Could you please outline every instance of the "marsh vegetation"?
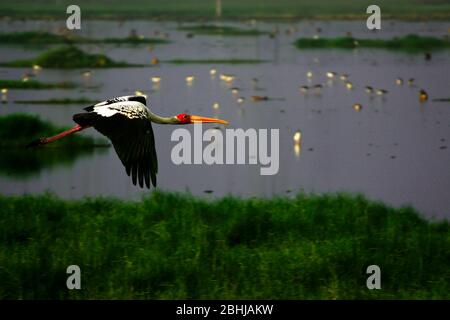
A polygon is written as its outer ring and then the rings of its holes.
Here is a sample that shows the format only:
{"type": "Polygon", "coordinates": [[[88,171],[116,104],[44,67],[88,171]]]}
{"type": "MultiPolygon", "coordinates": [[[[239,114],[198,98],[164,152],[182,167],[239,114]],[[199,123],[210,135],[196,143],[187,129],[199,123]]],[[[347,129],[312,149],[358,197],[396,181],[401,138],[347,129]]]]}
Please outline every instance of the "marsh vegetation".
{"type": "Polygon", "coordinates": [[[74,201],[62,200],[50,195],[12,197],[0,196],[0,276],[3,280],[0,292],[1,299],[303,299],[448,299],[450,291],[450,272],[448,265],[450,258],[450,226],[448,222],[432,222],[424,220],[411,208],[394,209],[383,204],[370,201],[361,196],[341,194],[315,195],[300,195],[290,198],[277,198],[270,200],[256,198],[247,200],[229,197],[213,201],[201,200],[193,196],[156,191],[136,203],[104,198],[92,198],[74,201]],[[65,284],[67,276],[65,268],[75,262],[81,267],[83,276],[83,290],[67,290],[65,284]],[[382,269],[382,290],[368,290],[366,286],[366,268],[374,263],[382,269]]]}

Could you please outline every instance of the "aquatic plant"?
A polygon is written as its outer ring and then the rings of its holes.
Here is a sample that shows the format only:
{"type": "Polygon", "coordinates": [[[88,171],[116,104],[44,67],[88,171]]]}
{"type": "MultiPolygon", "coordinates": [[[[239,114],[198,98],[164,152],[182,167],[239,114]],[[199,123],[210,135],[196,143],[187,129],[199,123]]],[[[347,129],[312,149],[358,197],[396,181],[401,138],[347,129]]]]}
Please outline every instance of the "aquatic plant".
{"type": "Polygon", "coordinates": [[[51,83],[47,83],[34,80],[22,81],[24,80],[10,80],[0,79],[0,87],[10,89],[52,89],[56,88],[63,89],[70,89],[76,87],[75,84],[69,82],[51,83]]]}
{"type": "Polygon", "coordinates": [[[426,37],[415,35],[408,35],[404,37],[398,37],[391,39],[357,39],[350,37],[326,38],[300,38],[294,43],[296,47],[300,49],[313,48],[342,48],[346,49],[359,48],[381,48],[393,50],[414,51],[418,51],[422,52],[428,50],[450,48],[450,41],[442,39],[430,37],[426,37]]]}
{"type": "Polygon", "coordinates": [[[131,36],[123,38],[88,38],[79,36],[54,34],[52,33],[40,31],[26,31],[24,32],[0,33],[0,44],[72,44],[76,43],[83,44],[96,44],[100,43],[119,44],[165,44],[170,42],[168,40],[156,38],[136,37],[131,36]]]}
{"type": "Polygon", "coordinates": [[[89,54],[74,46],[69,45],[48,50],[37,57],[33,59],[23,60],[18,60],[1,64],[1,65],[11,67],[31,67],[34,65],[38,65],[47,68],[60,68],[64,69],[75,68],[101,68],[122,67],[137,66],[121,62],[117,62],[102,54],[89,54]]]}

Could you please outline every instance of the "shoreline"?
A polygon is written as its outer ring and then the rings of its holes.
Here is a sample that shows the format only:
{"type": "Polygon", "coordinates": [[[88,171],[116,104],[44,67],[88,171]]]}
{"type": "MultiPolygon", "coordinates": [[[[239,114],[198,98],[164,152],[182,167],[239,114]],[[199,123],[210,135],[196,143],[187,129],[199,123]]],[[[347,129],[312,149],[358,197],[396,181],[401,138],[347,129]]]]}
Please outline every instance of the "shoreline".
{"type": "MultiPolygon", "coordinates": [[[[171,22],[242,22],[254,20],[261,22],[296,22],[307,21],[316,22],[339,21],[366,21],[368,14],[317,15],[311,16],[300,16],[296,15],[292,16],[251,16],[228,16],[220,18],[198,15],[200,16],[186,16],[173,14],[165,15],[145,15],[141,14],[124,16],[120,15],[115,15],[103,14],[97,15],[88,13],[83,15],[83,20],[92,21],[140,21],[171,22]]],[[[407,15],[383,14],[383,21],[421,22],[432,22],[436,21],[443,22],[450,22],[450,12],[445,13],[416,15],[415,14],[407,15]]],[[[64,21],[65,18],[57,19],[62,15],[42,15],[25,12],[15,15],[8,15],[0,11],[0,21],[5,20],[14,21],[26,19],[27,20],[54,21],[64,21]]]]}

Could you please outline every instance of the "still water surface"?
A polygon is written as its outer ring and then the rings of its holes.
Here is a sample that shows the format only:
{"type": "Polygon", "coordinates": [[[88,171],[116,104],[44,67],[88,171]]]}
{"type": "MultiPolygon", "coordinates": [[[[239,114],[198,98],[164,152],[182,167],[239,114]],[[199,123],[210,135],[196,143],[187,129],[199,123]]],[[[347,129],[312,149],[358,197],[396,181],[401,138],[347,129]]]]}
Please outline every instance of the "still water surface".
{"type": "MultiPolygon", "coordinates": [[[[236,25],[270,31],[277,28],[281,31],[274,40],[267,36],[249,37],[186,36],[185,32],[177,31],[178,23],[170,22],[135,21],[122,23],[111,21],[89,21],[84,23],[80,34],[91,37],[126,37],[132,28],[146,36],[154,36],[155,32],[168,34],[171,44],[155,46],[151,51],[147,46],[82,45],[86,51],[105,53],[113,59],[148,65],[153,56],[161,60],[178,59],[260,59],[268,62],[260,64],[231,65],[161,64],[157,67],[93,70],[90,80],[83,79],[82,70],[42,70],[36,78],[42,81],[73,81],[81,86],[72,90],[9,90],[8,103],[0,105],[0,115],[17,112],[37,114],[60,125],[72,125],[71,115],[79,112],[83,105],[49,105],[15,104],[14,100],[34,100],[64,97],[84,97],[95,100],[134,93],[138,89],[147,94],[150,106],[157,114],[170,115],[186,112],[223,118],[231,123],[229,128],[276,128],[280,130],[280,169],[276,176],[261,176],[258,165],[174,165],[169,157],[175,142],[169,141],[174,126],[154,125],[159,162],[158,187],[164,190],[188,190],[194,194],[210,197],[232,194],[246,197],[257,196],[290,195],[301,190],[307,192],[362,192],[371,199],[380,200],[395,206],[410,204],[429,217],[450,218],[450,102],[432,102],[433,98],[448,98],[450,94],[450,51],[434,52],[431,61],[425,61],[423,54],[410,54],[380,50],[298,50],[292,44],[297,37],[315,35],[317,26],[322,29],[320,36],[341,36],[350,31],[355,37],[388,38],[412,33],[440,37],[447,35],[449,24],[441,22],[418,23],[384,22],[382,32],[369,32],[363,22],[302,22],[287,24],[265,22],[250,26],[240,23],[236,25]],[[220,72],[237,76],[232,86],[240,88],[238,96],[246,98],[244,104],[238,104],[228,85],[219,80],[220,72]],[[329,82],[326,76],[328,70],[347,75],[355,88],[349,91],[339,78],[329,82]],[[320,94],[299,92],[299,85],[323,84],[320,94]],[[364,91],[365,85],[388,90],[386,97],[370,96],[364,91]],[[299,156],[294,150],[293,137],[296,130],[302,131],[302,148],[299,156]],[[395,84],[396,77],[416,79],[413,86],[395,84]],[[429,102],[419,103],[418,92],[423,87],[430,95],[429,102]],[[251,95],[269,96],[274,100],[254,103],[250,100],[251,95]],[[154,76],[161,76],[161,84],[155,88],[150,79],[154,76]],[[185,76],[196,76],[192,86],[186,86],[185,76]],[[363,108],[359,113],[352,109],[353,103],[360,103],[363,108]],[[216,78],[209,75],[210,68],[217,68],[216,78]],[[309,70],[314,74],[310,82],[305,75],[309,70]],[[216,101],[221,105],[217,111],[211,107],[216,101]]],[[[138,199],[147,192],[132,185],[113,149],[94,150],[61,165],[43,166],[26,175],[0,170],[0,192],[4,194],[40,193],[49,190],[62,197],[75,198],[86,196],[115,196],[126,199],[138,199]]],[[[56,31],[64,22],[22,21],[1,21],[1,31],[45,30],[56,31]]],[[[15,46],[0,46],[0,61],[33,57],[46,48],[15,46]]],[[[0,79],[19,79],[28,69],[0,68],[0,79]]],[[[97,135],[91,128],[82,134],[97,135]]]]}

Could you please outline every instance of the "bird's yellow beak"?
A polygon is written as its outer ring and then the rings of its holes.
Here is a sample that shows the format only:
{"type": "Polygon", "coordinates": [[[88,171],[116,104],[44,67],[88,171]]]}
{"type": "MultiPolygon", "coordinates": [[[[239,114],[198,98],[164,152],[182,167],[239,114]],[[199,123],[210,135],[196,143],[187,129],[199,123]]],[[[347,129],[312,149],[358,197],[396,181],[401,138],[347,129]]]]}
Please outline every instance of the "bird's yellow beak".
{"type": "Polygon", "coordinates": [[[229,124],[228,121],[223,120],[214,118],[202,117],[204,116],[191,115],[190,118],[192,123],[217,123],[227,125],[229,124]]]}

